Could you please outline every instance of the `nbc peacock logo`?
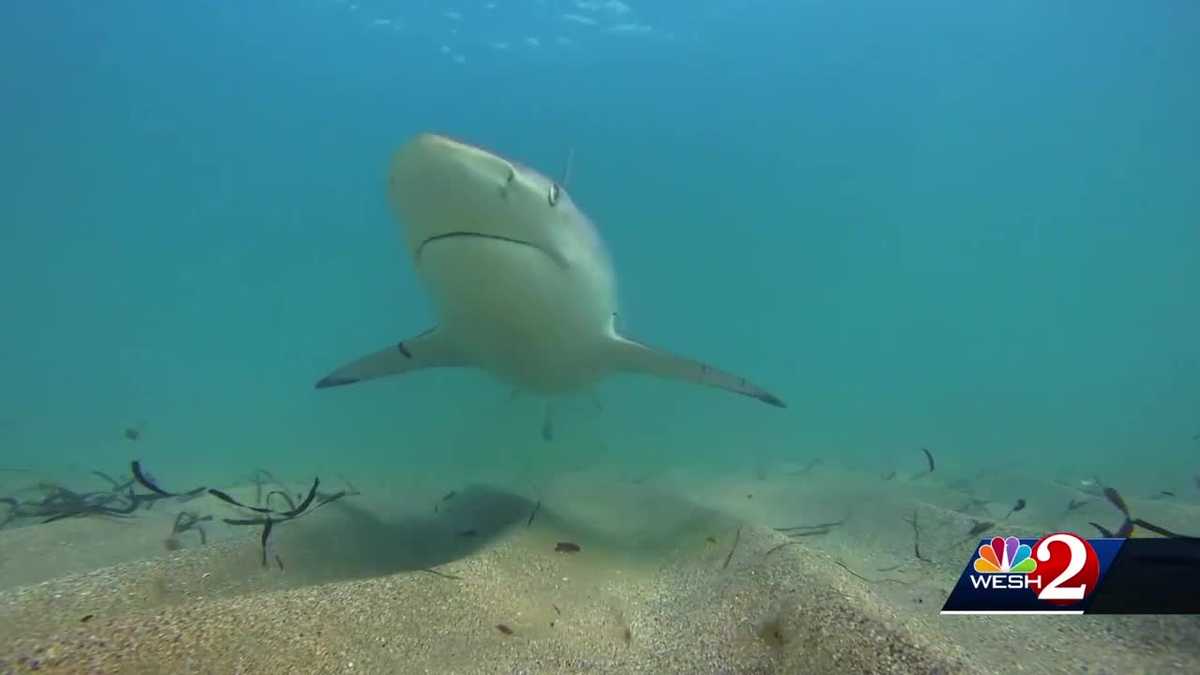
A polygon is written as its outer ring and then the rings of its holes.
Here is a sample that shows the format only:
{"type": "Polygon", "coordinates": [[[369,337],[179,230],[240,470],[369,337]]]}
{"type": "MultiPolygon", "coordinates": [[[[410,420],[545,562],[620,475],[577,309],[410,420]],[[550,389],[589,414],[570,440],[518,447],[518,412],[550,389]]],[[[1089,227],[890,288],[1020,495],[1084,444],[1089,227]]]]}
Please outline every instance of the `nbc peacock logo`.
{"type": "Polygon", "coordinates": [[[1018,538],[1010,536],[1006,538],[997,537],[993,538],[990,544],[981,545],[978,550],[978,556],[974,561],[973,565],[975,572],[983,574],[1028,574],[1037,570],[1037,563],[1031,556],[1032,550],[1029,545],[1021,544],[1018,538]]]}
{"type": "Polygon", "coordinates": [[[1031,589],[1041,591],[1041,579],[1039,575],[1030,576],[1037,568],[1037,561],[1033,559],[1031,546],[1021,543],[1017,537],[1010,536],[1006,538],[996,537],[988,544],[981,545],[978,550],[978,554],[973,563],[973,569],[977,573],[969,576],[973,588],[992,590],[1031,589]]]}

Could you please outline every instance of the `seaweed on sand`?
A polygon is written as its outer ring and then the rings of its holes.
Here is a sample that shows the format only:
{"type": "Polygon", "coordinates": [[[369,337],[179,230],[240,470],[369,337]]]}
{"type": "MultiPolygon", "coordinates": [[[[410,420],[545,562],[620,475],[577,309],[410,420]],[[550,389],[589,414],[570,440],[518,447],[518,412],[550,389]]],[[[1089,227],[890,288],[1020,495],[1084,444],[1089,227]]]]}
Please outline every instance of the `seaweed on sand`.
{"type": "MultiPolygon", "coordinates": [[[[318,490],[320,483],[319,477],[315,479],[306,496],[298,506],[288,498],[289,510],[279,511],[266,507],[246,505],[224,492],[214,489],[208,489],[209,494],[233,506],[262,515],[245,518],[221,519],[228,524],[238,526],[263,526],[259,542],[262,550],[261,567],[268,567],[269,539],[276,525],[287,522],[348,496],[359,494],[353,487],[333,493],[322,493],[318,490]]],[[[276,554],[274,558],[281,571],[284,567],[281,558],[276,554]]],[[[267,503],[271,500],[268,494],[267,503]]]]}
{"type": "MultiPolygon", "coordinates": [[[[43,483],[39,487],[45,494],[38,500],[22,500],[12,497],[0,497],[0,503],[8,508],[0,521],[0,528],[19,518],[41,518],[43,524],[66,518],[96,515],[108,517],[131,518],[140,507],[152,508],[155,503],[164,500],[189,501],[207,493],[238,508],[254,512],[255,517],[222,519],[226,524],[261,526],[262,566],[268,565],[268,541],[275,525],[292,520],[343,498],[361,493],[347,480],[347,489],[329,493],[319,491],[320,480],[316,477],[307,495],[297,504],[286,491],[286,487],[266,471],[260,469],[255,472],[255,481],[259,488],[255,502],[263,504],[262,486],[265,478],[284,489],[269,491],[265,497],[266,506],[247,505],[219,490],[201,487],[181,492],[168,491],[144,470],[139,459],[130,463],[131,479],[120,481],[98,470],[91,473],[107,482],[112,489],[79,493],[54,483],[43,483]],[[271,509],[271,498],[277,494],[287,506],[284,510],[271,509]],[[135,487],[143,488],[148,492],[136,492],[135,487]]],[[[175,517],[171,533],[163,543],[169,551],[180,548],[179,535],[189,531],[196,531],[202,545],[207,543],[207,534],[201,523],[212,520],[212,516],[183,511],[175,517]]],[[[282,571],[284,565],[278,555],[273,557],[282,571]]]]}
{"type": "Polygon", "coordinates": [[[0,523],[0,527],[20,518],[38,518],[42,524],[72,517],[99,516],[122,518],[129,517],[139,505],[132,494],[131,482],[120,483],[99,471],[93,473],[106,479],[113,487],[109,490],[78,492],[52,482],[42,482],[36,488],[43,493],[41,499],[21,500],[14,497],[0,498],[0,502],[8,505],[8,512],[0,523]]]}
{"type": "Polygon", "coordinates": [[[164,543],[168,550],[174,550],[180,547],[178,536],[188,531],[196,530],[202,546],[208,542],[206,532],[200,523],[213,520],[211,515],[200,516],[188,511],[182,511],[177,515],[172,527],[171,533],[164,543]]]}

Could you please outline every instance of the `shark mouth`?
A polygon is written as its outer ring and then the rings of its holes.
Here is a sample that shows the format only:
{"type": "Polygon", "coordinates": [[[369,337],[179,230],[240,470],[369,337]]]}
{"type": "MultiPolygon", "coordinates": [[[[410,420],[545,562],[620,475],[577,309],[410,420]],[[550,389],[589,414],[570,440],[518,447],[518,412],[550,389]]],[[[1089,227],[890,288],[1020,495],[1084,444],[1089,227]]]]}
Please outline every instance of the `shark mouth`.
{"type": "Polygon", "coordinates": [[[468,231],[457,231],[440,234],[430,237],[421,242],[418,246],[414,257],[419,260],[426,245],[436,241],[457,238],[474,238],[487,239],[525,246],[543,253],[557,262],[563,264],[561,257],[551,253],[529,241],[498,235],[468,231]]]}

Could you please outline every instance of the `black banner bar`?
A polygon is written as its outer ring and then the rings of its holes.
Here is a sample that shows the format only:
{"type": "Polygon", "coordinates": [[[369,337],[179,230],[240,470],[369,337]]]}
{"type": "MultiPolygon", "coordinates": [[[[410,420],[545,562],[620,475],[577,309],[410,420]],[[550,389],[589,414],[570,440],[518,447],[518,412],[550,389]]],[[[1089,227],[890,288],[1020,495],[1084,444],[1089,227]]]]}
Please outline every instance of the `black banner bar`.
{"type": "Polygon", "coordinates": [[[1092,597],[1085,611],[1086,614],[1200,614],[1200,538],[1134,538],[1126,540],[1092,597]]]}

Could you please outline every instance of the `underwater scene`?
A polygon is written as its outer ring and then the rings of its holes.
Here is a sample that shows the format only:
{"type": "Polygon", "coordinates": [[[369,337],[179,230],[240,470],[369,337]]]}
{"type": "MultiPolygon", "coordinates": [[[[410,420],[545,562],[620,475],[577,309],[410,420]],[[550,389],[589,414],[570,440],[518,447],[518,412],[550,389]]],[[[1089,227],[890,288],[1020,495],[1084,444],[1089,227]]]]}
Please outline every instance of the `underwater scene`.
{"type": "Polygon", "coordinates": [[[1191,1],[954,3],[943,0],[203,0],[16,0],[0,4],[0,650],[0,673],[1200,673],[1200,81],[1200,4],[1191,1]]]}

